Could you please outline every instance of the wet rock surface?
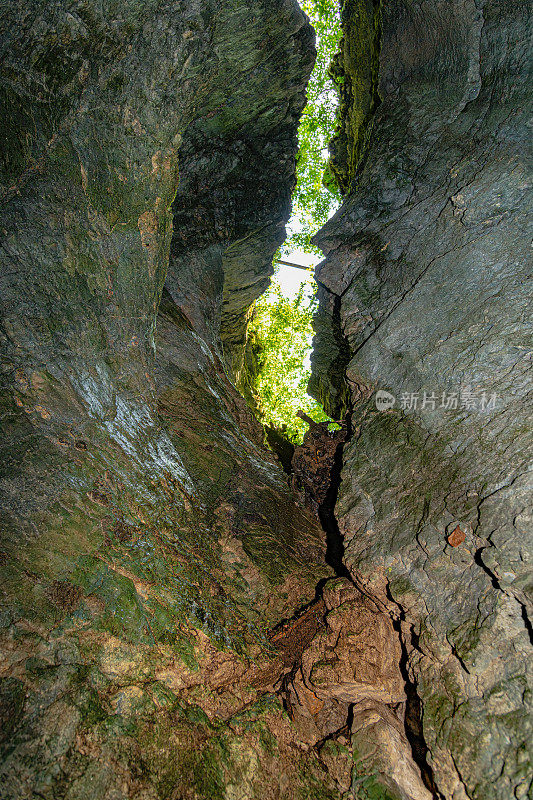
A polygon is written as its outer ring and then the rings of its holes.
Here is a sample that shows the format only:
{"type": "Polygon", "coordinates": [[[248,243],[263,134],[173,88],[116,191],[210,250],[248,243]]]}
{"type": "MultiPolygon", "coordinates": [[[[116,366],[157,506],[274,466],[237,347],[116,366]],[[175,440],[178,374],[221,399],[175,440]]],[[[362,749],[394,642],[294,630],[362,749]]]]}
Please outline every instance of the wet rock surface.
{"type": "Polygon", "coordinates": [[[334,149],[334,166],[347,193],[342,208],[316,238],[327,259],[318,267],[320,310],[317,318],[312,389],[334,416],[352,406],[352,431],[346,446],[336,514],[345,549],[345,562],[355,582],[396,614],[404,649],[403,673],[420,702],[420,728],[435,795],[450,798],[525,798],[530,790],[531,693],[531,485],[528,472],[531,456],[531,356],[528,345],[531,262],[527,219],[531,211],[528,171],[526,110],[531,101],[527,67],[527,13],[522,3],[368,3],[355,1],[344,4],[345,41],[336,69],[344,79],[342,125],[334,149]],[[370,62],[355,58],[350,30],[365,41],[370,62]],[[378,408],[376,391],[386,392],[378,408]]]}

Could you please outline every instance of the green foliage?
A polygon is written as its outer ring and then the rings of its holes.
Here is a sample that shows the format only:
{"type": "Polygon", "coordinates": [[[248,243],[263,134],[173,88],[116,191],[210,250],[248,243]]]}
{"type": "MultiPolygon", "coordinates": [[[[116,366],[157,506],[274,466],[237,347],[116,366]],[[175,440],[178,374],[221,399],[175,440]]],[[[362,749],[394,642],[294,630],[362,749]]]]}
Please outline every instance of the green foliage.
{"type": "MultiPolygon", "coordinates": [[[[328,144],[336,130],[338,101],[337,91],[330,76],[330,64],[338,49],[341,33],[339,6],[338,0],[300,0],[300,4],[309,17],[316,32],[317,59],[307,88],[307,102],[298,131],[297,183],[293,198],[292,216],[288,224],[288,237],[277,256],[288,257],[295,249],[319,255],[319,251],[310,242],[311,238],[325,223],[340,203],[340,192],[328,169],[328,144]]],[[[278,285],[272,283],[270,290],[257,301],[249,330],[257,362],[252,388],[255,403],[264,422],[279,429],[286,426],[286,434],[293,442],[300,442],[308,425],[295,415],[300,408],[317,421],[329,420],[321,406],[307,394],[307,385],[310,377],[311,321],[317,302],[310,302],[305,293],[310,284],[303,283],[296,298],[291,300],[284,297],[278,285]]]]}
{"type": "Polygon", "coordinates": [[[278,285],[274,283],[268,292],[257,300],[249,329],[258,362],[258,374],[255,381],[254,390],[259,411],[265,423],[279,429],[286,425],[286,434],[293,442],[301,442],[307,424],[295,416],[300,408],[317,421],[329,420],[317,402],[307,394],[307,384],[310,376],[309,357],[312,335],[312,317],[317,301],[309,302],[305,294],[308,284],[302,283],[298,295],[292,300],[284,297],[278,285]]]}
{"type": "Polygon", "coordinates": [[[296,248],[310,253],[319,254],[310,242],[311,238],[338,207],[340,200],[340,191],[327,170],[328,158],[328,144],[335,131],[337,120],[338,96],[329,74],[330,64],[338,48],[341,32],[338,0],[300,0],[300,5],[310,18],[317,35],[317,59],[309,81],[307,92],[308,101],[298,129],[299,147],[297,166],[297,184],[293,197],[293,210],[288,225],[289,236],[282,248],[285,256],[296,248]]]}

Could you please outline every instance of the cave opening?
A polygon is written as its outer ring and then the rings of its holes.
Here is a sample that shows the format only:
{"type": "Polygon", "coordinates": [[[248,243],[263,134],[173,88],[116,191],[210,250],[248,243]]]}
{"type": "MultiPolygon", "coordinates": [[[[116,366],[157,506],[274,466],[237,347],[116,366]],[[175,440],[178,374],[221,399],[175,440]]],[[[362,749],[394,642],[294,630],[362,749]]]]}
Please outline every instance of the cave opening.
{"type": "MultiPolygon", "coordinates": [[[[296,0],[184,0],[180,3],[19,0],[0,13],[2,150],[0,377],[0,651],[0,798],[155,800],[399,798],[413,800],[525,797],[531,786],[530,748],[529,495],[530,410],[525,323],[528,318],[527,155],[530,82],[525,68],[529,11],[520,0],[484,3],[342,0],[343,43],[334,67],[341,97],[342,128],[332,144],[331,168],[342,185],[342,210],[328,219],[336,196],[312,108],[314,86],[304,116],[293,208],[304,216],[277,256],[278,272],[296,285],[289,295],[281,285],[277,332],[287,334],[285,311],[300,333],[294,366],[297,383],[306,365],[313,289],[304,289],[298,315],[290,301],[300,292],[305,236],[322,244],[311,392],[338,421],[350,410],[335,433],[296,404],[286,418],[310,426],[301,445],[281,436],[287,476],[279,468],[239,380],[247,363],[246,332],[249,310],[267,284],[294,188],[297,130],[314,57],[313,34],[296,0]],[[313,209],[328,221],[315,238],[313,209]],[[493,408],[483,402],[484,387],[498,399],[493,408]],[[379,407],[381,388],[392,405],[379,407]]],[[[337,0],[301,0],[304,9],[327,15],[337,0]]],[[[320,40],[318,60],[330,60],[320,40]]]]}
{"type": "Polygon", "coordinates": [[[308,424],[296,413],[301,410],[317,421],[331,421],[318,401],[309,394],[308,387],[311,374],[311,357],[313,334],[313,317],[317,309],[317,284],[312,274],[322,255],[311,239],[340,206],[340,190],[330,173],[329,146],[338,126],[339,96],[332,67],[341,39],[340,9],[337,0],[303,0],[300,4],[315,29],[316,58],[306,91],[306,104],[299,123],[296,182],[292,192],[290,217],[286,225],[286,238],[274,257],[274,273],[269,286],[252,308],[248,332],[251,369],[250,392],[254,409],[269,432],[269,437],[287,441],[289,446],[301,443],[308,424]]]}
{"type": "Polygon", "coordinates": [[[286,225],[286,237],[273,259],[274,273],[267,289],[254,304],[248,326],[248,344],[252,357],[252,406],[265,428],[267,445],[276,453],[302,503],[311,505],[326,536],[326,561],[338,577],[352,578],[344,562],[344,544],[335,515],[335,506],[339,490],[343,448],[349,432],[349,420],[333,420],[324,410],[322,404],[309,393],[314,332],[312,320],[318,309],[317,283],[313,274],[323,255],[312,239],[342,204],[340,188],[332,174],[330,162],[330,144],[339,129],[340,93],[335,70],[335,62],[341,43],[341,10],[337,0],[300,0],[300,5],[309,18],[315,32],[316,59],[306,88],[306,103],[299,123],[296,180],[291,197],[291,213],[286,225]]]}

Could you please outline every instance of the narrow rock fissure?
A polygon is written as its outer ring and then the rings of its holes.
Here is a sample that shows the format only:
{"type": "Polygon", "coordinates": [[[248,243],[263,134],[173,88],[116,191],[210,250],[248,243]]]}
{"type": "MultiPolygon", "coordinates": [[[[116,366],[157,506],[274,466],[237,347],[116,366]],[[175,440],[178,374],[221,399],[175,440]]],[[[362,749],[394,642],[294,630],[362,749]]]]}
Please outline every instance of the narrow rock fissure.
{"type": "MultiPolygon", "coordinates": [[[[390,599],[399,609],[399,617],[391,616],[393,626],[398,636],[401,649],[401,658],[398,665],[405,687],[406,702],[403,720],[406,737],[410,747],[413,760],[419,769],[424,784],[435,800],[443,800],[443,796],[436,784],[432,768],[428,761],[429,748],[424,738],[422,720],[422,704],[418,694],[416,684],[410,676],[408,668],[408,650],[403,636],[402,623],[405,619],[405,611],[394,601],[388,589],[390,599]]],[[[344,440],[337,445],[329,477],[329,484],[323,500],[317,507],[316,512],[326,538],[326,550],[325,559],[337,577],[342,577],[357,585],[344,561],[345,552],[344,539],[340,531],[335,511],[341,483],[344,451],[352,436],[351,415],[351,408],[346,415],[344,422],[346,433],[344,440]]],[[[301,656],[282,679],[278,693],[284,708],[292,719],[295,712],[291,702],[290,687],[301,665],[301,656]]],[[[335,309],[335,317],[341,364],[336,365],[342,370],[343,380],[350,353],[349,346],[340,324],[340,298],[336,298],[335,309]]],[[[342,734],[350,732],[354,715],[354,703],[349,706],[346,722],[338,729],[332,732],[313,746],[319,757],[319,751],[326,741],[334,740],[342,734]]],[[[291,622],[285,621],[286,626],[300,618],[306,610],[321,601],[323,588],[328,579],[323,579],[317,584],[315,599],[304,609],[300,609],[291,622]]],[[[278,441],[273,448],[277,452],[285,472],[291,476],[292,468],[290,460],[282,459],[278,441]]]]}
{"type": "Polygon", "coordinates": [[[518,600],[521,610],[522,618],[526,629],[528,633],[531,644],[533,645],[533,626],[529,617],[525,604],[518,600]]]}
{"type": "MultiPolygon", "coordinates": [[[[433,770],[427,759],[429,748],[424,738],[422,718],[422,704],[418,693],[416,684],[409,673],[408,665],[409,661],[409,656],[402,625],[406,618],[404,609],[399,605],[390,592],[390,587],[387,586],[388,599],[395,604],[398,609],[398,617],[391,616],[393,626],[398,635],[401,649],[401,658],[399,664],[400,671],[405,684],[406,702],[404,721],[405,733],[410,746],[413,759],[419,769],[425,786],[432,794],[434,800],[444,800],[444,797],[436,785],[433,770]]],[[[415,632],[411,628],[412,645],[416,648],[415,632]]]]}
{"type": "MultiPolygon", "coordinates": [[[[405,612],[394,599],[387,586],[388,599],[398,608],[398,615],[394,615],[361,587],[353,577],[345,562],[345,545],[336,514],[336,506],[340,490],[345,448],[352,438],[352,412],[350,395],[346,382],[346,369],[352,355],[349,343],[343,330],[341,318],[341,296],[334,295],[332,323],[338,354],[331,367],[340,390],[336,403],[346,411],[343,422],[345,437],[336,447],[330,469],[325,492],[316,485],[317,474],[311,476],[303,497],[296,495],[294,501],[313,506],[325,536],[326,547],[325,560],[337,577],[346,579],[390,615],[393,628],[398,637],[401,655],[397,666],[404,685],[406,699],[404,713],[400,715],[413,761],[419,769],[423,783],[434,800],[445,800],[437,785],[432,767],[428,761],[429,747],[424,737],[422,718],[422,704],[415,681],[409,671],[409,653],[402,626],[406,619],[405,612]]],[[[323,590],[329,579],[317,582],[315,598],[296,612],[291,619],[283,620],[270,635],[281,651],[287,670],[280,679],[276,691],[284,709],[292,720],[297,713],[298,698],[294,706],[294,694],[291,689],[302,666],[303,648],[298,628],[307,615],[314,615],[316,623],[315,635],[325,624],[326,610],[323,599],[323,590]]],[[[299,478],[294,459],[295,447],[276,429],[266,427],[265,432],[267,443],[276,454],[291,486],[297,487],[299,478]]],[[[319,760],[321,749],[326,742],[335,740],[343,734],[350,736],[356,703],[350,703],[344,724],[321,739],[313,746],[319,760]]],[[[412,646],[417,647],[416,634],[411,630],[412,646]]],[[[398,707],[391,705],[393,712],[398,716],[398,707]]]]}
{"type": "MultiPolygon", "coordinates": [[[[399,607],[399,618],[391,617],[393,626],[398,635],[402,653],[399,668],[405,684],[406,702],[404,719],[405,733],[411,749],[413,759],[419,768],[425,786],[432,794],[435,800],[443,800],[443,796],[437,787],[432,768],[427,759],[429,748],[424,738],[422,719],[422,705],[416,686],[409,673],[408,666],[408,653],[404,638],[401,624],[405,619],[405,611],[399,607]]],[[[344,562],[344,540],[339,528],[335,512],[335,508],[340,486],[344,447],[351,437],[351,413],[347,419],[347,435],[346,442],[340,444],[335,455],[335,460],[331,475],[331,479],[326,499],[319,509],[318,515],[326,536],[327,545],[326,560],[338,577],[344,577],[354,583],[350,572],[344,562]]],[[[349,715],[345,726],[328,737],[334,738],[345,729],[350,729],[353,718],[354,708],[353,703],[349,709],[349,715]]],[[[396,604],[388,589],[389,599],[396,604]]]]}
{"type": "Polygon", "coordinates": [[[335,508],[340,487],[344,447],[351,435],[351,427],[350,414],[346,419],[347,432],[345,442],[339,444],[336,450],[331,474],[329,487],[325,499],[318,509],[318,516],[326,537],[326,561],[334,570],[337,576],[351,579],[350,573],[344,562],[344,540],[339,528],[335,512],[335,508]]]}
{"type": "MultiPolygon", "coordinates": [[[[508,594],[492,570],[484,562],[482,557],[483,551],[488,548],[485,546],[476,550],[474,554],[474,561],[488,576],[492,584],[492,586],[505,594],[508,594]]],[[[514,592],[511,596],[518,602],[520,609],[520,613],[531,644],[533,645],[533,626],[530,619],[526,605],[514,592]]]]}
{"type": "MultiPolygon", "coordinates": [[[[334,571],[337,577],[343,577],[352,581],[351,575],[344,562],[345,549],[344,544],[344,538],[340,531],[335,511],[341,483],[341,474],[343,466],[343,456],[346,445],[350,442],[352,434],[351,418],[352,414],[349,391],[342,392],[339,401],[339,410],[344,406],[344,418],[342,423],[345,433],[342,441],[337,445],[329,475],[328,487],[323,500],[318,504],[317,515],[326,537],[326,562],[334,571]]],[[[346,368],[350,360],[351,353],[349,344],[342,328],[340,310],[341,298],[335,295],[332,322],[336,345],[338,349],[338,355],[332,365],[333,371],[339,376],[341,385],[346,388],[346,368]]],[[[321,284],[317,280],[317,287],[321,284]]]]}
{"type": "Polygon", "coordinates": [[[248,800],[523,798],[532,790],[530,741],[532,616],[527,465],[531,450],[528,369],[528,113],[528,4],[359,0],[183,0],[179,3],[22,0],[4,3],[0,23],[3,50],[1,169],[0,448],[2,452],[0,548],[0,800],[146,798],[208,800],[237,795],[248,800]],[[253,341],[253,304],[267,285],[275,252],[291,257],[312,241],[326,256],[317,269],[317,312],[312,326],[306,290],[262,322],[255,307],[258,339],[253,341]],[[258,371],[270,376],[271,417],[256,403],[257,415],[301,442],[297,407],[314,417],[302,446],[265,432],[285,471],[263,446],[264,431],[252,412],[258,371]],[[284,355],[309,348],[314,331],[310,401],[305,396],[309,359],[284,355]],[[261,340],[275,350],[271,363],[261,357],[261,340]]]}
{"type": "MultiPolygon", "coordinates": [[[[403,722],[406,737],[410,747],[413,760],[419,769],[424,784],[435,800],[445,800],[437,785],[432,768],[428,761],[429,748],[424,738],[422,719],[422,703],[418,693],[416,684],[409,673],[408,665],[409,657],[401,622],[405,622],[405,612],[394,599],[387,587],[388,599],[398,607],[398,616],[391,615],[392,625],[398,636],[401,652],[401,657],[398,666],[405,687],[406,701],[403,722]]],[[[339,528],[335,512],[335,508],[340,488],[344,448],[351,436],[351,412],[345,420],[347,430],[346,439],[337,446],[329,483],[324,501],[318,506],[317,515],[326,536],[326,560],[337,576],[347,579],[359,589],[344,561],[344,540],[339,528]]],[[[277,691],[284,709],[292,720],[296,711],[291,700],[290,687],[301,666],[301,655],[299,655],[288,672],[284,674],[277,691]]],[[[320,748],[328,741],[335,740],[344,733],[349,736],[354,718],[354,703],[349,706],[345,723],[338,729],[330,733],[313,746],[320,761],[320,748]]],[[[297,612],[293,618],[283,623],[288,628],[321,602],[323,588],[329,579],[323,579],[317,584],[315,599],[297,612]]],[[[413,630],[411,634],[413,647],[417,648],[417,637],[413,630]]],[[[319,620],[318,627],[324,622],[319,620]]]]}

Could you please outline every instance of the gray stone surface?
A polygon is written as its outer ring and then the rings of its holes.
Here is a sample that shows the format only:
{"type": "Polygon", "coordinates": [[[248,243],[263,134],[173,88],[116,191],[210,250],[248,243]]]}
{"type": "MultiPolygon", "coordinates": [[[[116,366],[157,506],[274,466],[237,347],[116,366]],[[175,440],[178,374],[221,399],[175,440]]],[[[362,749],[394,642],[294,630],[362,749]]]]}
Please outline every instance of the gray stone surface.
{"type": "MultiPolygon", "coordinates": [[[[372,132],[356,163],[341,154],[342,136],[337,141],[337,170],[343,174],[347,194],[342,207],[316,238],[327,258],[318,268],[321,308],[317,318],[312,389],[337,415],[346,403],[342,393],[349,387],[353,407],[351,440],[346,447],[336,515],[346,548],[345,560],[355,579],[399,614],[408,661],[406,667],[422,703],[423,733],[436,785],[444,798],[489,798],[529,797],[531,774],[531,492],[531,222],[529,109],[531,88],[528,52],[530,13],[522,2],[396,2],[383,4],[376,76],[380,102],[366,129],[372,132]],[[376,410],[375,390],[390,391],[397,400],[389,411],[376,410]],[[457,410],[441,408],[442,394],[458,397],[457,410]],[[447,539],[458,525],[466,537],[454,548],[447,539]],[[405,401],[413,395],[419,397],[416,410],[405,401]],[[338,366],[344,356],[345,384],[338,366]]],[[[363,100],[347,97],[342,124],[346,142],[361,139],[355,106],[363,100]]],[[[344,18],[348,38],[365,3],[345,3],[344,18]]],[[[346,83],[360,85],[360,68],[345,55],[346,83]]]]}
{"type": "Polygon", "coordinates": [[[312,32],[294,0],[28,1],[0,3],[1,61],[0,462],[0,798],[10,800],[368,800],[524,798],[528,790],[529,609],[527,456],[527,314],[526,10],[523,2],[344,2],[345,37],[335,71],[342,83],[342,125],[334,146],[336,173],[347,194],[344,206],[319,237],[328,258],[322,266],[313,387],[336,418],[350,406],[352,417],[336,511],[350,574],[329,581],[324,533],[314,516],[294,502],[281,469],[262,443],[262,431],[238,393],[248,306],[265,286],[286,219],[294,176],[297,123],[313,58],[312,32]],[[496,408],[399,411],[401,393],[466,391],[496,393],[496,408]],[[399,398],[391,411],[376,411],[373,390],[379,386],[399,398]]]}
{"type": "Polygon", "coordinates": [[[291,749],[291,725],[272,689],[283,665],[267,637],[270,630],[314,597],[317,582],[326,576],[323,534],[315,519],[294,504],[280,468],[261,444],[262,432],[230,379],[230,363],[238,366],[246,309],[267,283],[273,254],[281,239],[294,177],[297,121],[314,55],[313,33],[293,0],[205,2],[47,2],[1,3],[2,109],[1,322],[0,718],[2,722],[0,797],[12,800],[156,800],[160,798],[291,797],[298,791],[332,798],[332,785],[314,751],[291,749]]]}

